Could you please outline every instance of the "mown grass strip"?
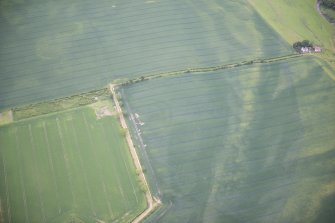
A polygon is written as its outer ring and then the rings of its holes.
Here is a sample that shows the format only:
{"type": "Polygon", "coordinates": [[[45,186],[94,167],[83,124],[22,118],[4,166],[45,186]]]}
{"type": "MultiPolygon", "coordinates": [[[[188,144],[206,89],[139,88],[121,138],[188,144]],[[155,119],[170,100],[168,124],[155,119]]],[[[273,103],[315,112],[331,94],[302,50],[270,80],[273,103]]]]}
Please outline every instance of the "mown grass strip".
{"type": "Polygon", "coordinates": [[[81,94],[63,98],[43,102],[35,104],[32,104],[20,107],[13,108],[14,120],[16,121],[37,116],[47,114],[64,110],[69,109],[76,108],[82,106],[91,104],[96,102],[100,99],[107,98],[110,94],[108,88],[104,88],[102,89],[96,90],[81,94]]]}

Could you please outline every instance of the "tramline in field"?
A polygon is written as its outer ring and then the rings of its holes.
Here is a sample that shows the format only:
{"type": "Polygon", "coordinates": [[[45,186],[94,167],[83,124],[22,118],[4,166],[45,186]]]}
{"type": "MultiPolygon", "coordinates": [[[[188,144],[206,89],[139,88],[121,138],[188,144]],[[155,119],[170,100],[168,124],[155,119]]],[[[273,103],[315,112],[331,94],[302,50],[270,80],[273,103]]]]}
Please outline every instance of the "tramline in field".
{"type": "Polygon", "coordinates": [[[0,184],[1,222],[109,222],[107,221],[129,222],[144,210],[146,206],[145,196],[140,186],[141,182],[137,175],[125,141],[120,131],[120,125],[115,117],[104,117],[98,120],[92,109],[88,107],[84,107],[70,111],[57,113],[53,115],[43,116],[9,125],[0,127],[0,140],[1,144],[0,163],[0,178],[3,179],[0,184]]]}
{"type": "Polygon", "coordinates": [[[315,0],[276,1],[254,0],[136,0],[70,0],[42,0],[26,1],[0,0],[0,153],[0,222],[103,223],[142,222],[148,223],[199,222],[331,222],[335,217],[335,138],[334,98],[335,94],[334,47],[334,27],[317,13],[315,0]],[[291,44],[305,41],[322,49],[319,54],[308,53],[301,55],[294,51],[291,44]]]}

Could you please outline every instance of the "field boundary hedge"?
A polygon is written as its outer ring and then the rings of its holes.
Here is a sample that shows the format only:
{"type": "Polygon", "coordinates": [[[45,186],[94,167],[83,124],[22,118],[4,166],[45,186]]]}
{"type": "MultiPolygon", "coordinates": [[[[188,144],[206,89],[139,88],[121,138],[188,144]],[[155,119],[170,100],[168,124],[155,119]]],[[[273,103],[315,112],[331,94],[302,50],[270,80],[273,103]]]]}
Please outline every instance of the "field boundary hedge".
{"type": "MultiPolygon", "coordinates": [[[[60,111],[68,109],[72,109],[78,107],[88,105],[97,102],[98,99],[112,97],[108,87],[103,87],[105,88],[98,89],[83,93],[61,98],[21,106],[12,108],[11,110],[13,113],[13,120],[17,121],[38,116],[60,111]]],[[[299,57],[305,55],[297,54],[296,53],[283,56],[264,59],[257,59],[239,62],[240,63],[224,64],[208,67],[189,68],[181,70],[162,72],[159,73],[145,74],[137,78],[131,79],[124,78],[118,79],[113,80],[112,84],[116,86],[120,85],[123,86],[148,80],[157,78],[174,76],[179,75],[191,73],[201,73],[234,68],[247,65],[269,63],[277,61],[286,60],[299,57]]]]}
{"type": "Polygon", "coordinates": [[[269,63],[283,60],[287,60],[292,58],[296,58],[302,56],[304,56],[300,54],[291,54],[283,56],[264,59],[258,59],[245,61],[239,62],[241,63],[223,64],[209,67],[189,68],[181,70],[165,72],[151,74],[143,75],[138,78],[130,79],[122,78],[124,79],[117,79],[113,81],[113,84],[117,85],[121,85],[123,86],[143,81],[157,78],[173,76],[190,73],[198,73],[211,72],[219,70],[235,68],[236,67],[257,64],[269,63]]]}

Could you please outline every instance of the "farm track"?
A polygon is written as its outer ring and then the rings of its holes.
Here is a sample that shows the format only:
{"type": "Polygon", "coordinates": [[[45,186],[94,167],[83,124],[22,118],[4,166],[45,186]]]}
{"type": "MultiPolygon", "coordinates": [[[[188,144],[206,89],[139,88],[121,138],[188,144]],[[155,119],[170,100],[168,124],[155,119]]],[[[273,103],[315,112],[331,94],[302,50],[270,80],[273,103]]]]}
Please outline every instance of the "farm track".
{"type": "Polygon", "coordinates": [[[130,152],[135,165],[136,170],[139,171],[139,175],[141,179],[145,185],[147,190],[146,190],[145,194],[148,206],[146,210],[136,217],[132,222],[133,223],[139,223],[149,215],[160,205],[160,201],[154,198],[151,193],[147,181],[143,172],[142,167],[140,162],[135,148],[133,143],[124,117],[114,89],[114,85],[111,84],[110,86],[111,94],[112,92],[114,103],[115,101],[116,110],[119,114],[120,122],[122,128],[127,130],[126,133],[126,140],[129,147],[130,152]]]}

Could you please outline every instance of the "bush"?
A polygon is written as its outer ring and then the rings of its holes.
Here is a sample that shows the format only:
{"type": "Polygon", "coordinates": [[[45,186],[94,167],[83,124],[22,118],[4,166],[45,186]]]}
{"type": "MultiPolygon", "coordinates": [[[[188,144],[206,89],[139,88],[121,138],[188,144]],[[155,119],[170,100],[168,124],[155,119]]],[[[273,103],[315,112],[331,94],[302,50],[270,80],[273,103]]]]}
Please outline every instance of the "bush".
{"type": "Polygon", "coordinates": [[[140,190],[145,193],[147,192],[147,188],[145,183],[141,180],[140,184],[139,187],[140,185],[140,190]]]}

